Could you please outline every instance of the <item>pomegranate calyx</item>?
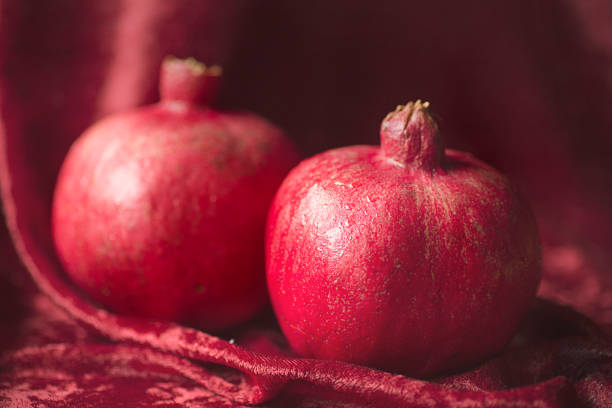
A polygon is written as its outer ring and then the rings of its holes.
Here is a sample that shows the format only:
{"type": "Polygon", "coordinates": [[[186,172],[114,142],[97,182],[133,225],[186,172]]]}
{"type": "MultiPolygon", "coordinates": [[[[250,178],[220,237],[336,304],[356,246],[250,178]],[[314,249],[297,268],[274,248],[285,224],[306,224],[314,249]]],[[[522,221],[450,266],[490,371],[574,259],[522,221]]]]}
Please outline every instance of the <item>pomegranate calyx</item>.
{"type": "Polygon", "coordinates": [[[399,166],[432,171],[440,167],[444,156],[444,146],[443,141],[439,134],[437,124],[428,111],[429,103],[418,100],[414,102],[409,102],[405,105],[400,105],[386,116],[381,125],[380,135],[381,139],[381,152],[383,156],[399,166]]]}
{"type": "Polygon", "coordinates": [[[193,58],[182,59],[172,56],[167,56],[162,63],[160,75],[160,93],[162,102],[183,102],[203,106],[207,106],[213,102],[217,95],[219,89],[222,73],[222,67],[217,65],[208,66],[200,62],[193,58]]]}

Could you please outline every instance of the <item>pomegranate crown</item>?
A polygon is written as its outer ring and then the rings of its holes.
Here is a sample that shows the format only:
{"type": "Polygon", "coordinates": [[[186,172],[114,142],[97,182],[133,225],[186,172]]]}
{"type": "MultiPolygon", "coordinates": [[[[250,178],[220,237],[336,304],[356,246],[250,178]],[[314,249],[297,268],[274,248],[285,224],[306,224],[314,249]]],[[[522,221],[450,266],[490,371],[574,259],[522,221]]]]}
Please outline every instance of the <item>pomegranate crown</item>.
{"type": "Polygon", "coordinates": [[[403,167],[433,171],[440,168],[444,155],[444,146],[443,141],[439,134],[437,124],[428,111],[429,103],[418,100],[414,102],[409,102],[405,105],[399,105],[394,111],[389,113],[382,122],[380,131],[381,143],[381,152],[384,157],[403,167]]]}
{"type": "Polygon", "coordinates": [[[181,59],[171,56],[167,56],[162,63],[160,75],[160,93],[162,101],[177,101],[206,106],[213,102],[217,95],[219,89],[222,72],[222,68],[217,65],[208,66],[200,62],[193,58],[181,59]]]}

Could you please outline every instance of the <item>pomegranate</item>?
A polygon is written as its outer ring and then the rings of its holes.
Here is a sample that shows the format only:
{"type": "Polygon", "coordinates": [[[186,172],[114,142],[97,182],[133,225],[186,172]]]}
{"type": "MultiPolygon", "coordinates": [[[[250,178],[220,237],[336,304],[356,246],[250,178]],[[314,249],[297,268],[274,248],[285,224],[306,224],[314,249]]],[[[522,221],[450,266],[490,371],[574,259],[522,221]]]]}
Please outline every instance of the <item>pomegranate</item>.
{"type": "Polygon", "coordinates": [[[428,103],[417,102],[398,107],[383,120],[380,134],[382,146],[353,146],[330,150],[303,161],[286,177],[271,206],[266,232],[267,278],[271,300],[281,327],[292,347],[303,356],[341,360],[423,377],[466,367],[500,351],[510,339],[533,299],[540,279],[541,250],[536,222],[529,205],[503,175],[466,153],[445,149],[436,124],[428,112],[428,103]]]}
{"type": "Polygon", "coordinates": [[[298,161],[294,148],[279,129],[253,114],[221,112],[209,108],[217,93],[221,72],[220,66],[208,67],[192,59],[167,58],[162,64],[160,80],[161,101],[153,105],[113,115],[93,125],[73,144],[62,166],[57,182],[52,209],[53,238],[61,261],[67,273],[90,298],[117,313],[185,322],[207,330],[218,330],[241,322],[253,315],[267,302],[265,279],[264,244],[265,221],[269,205],[284,176],[298,161]]]}

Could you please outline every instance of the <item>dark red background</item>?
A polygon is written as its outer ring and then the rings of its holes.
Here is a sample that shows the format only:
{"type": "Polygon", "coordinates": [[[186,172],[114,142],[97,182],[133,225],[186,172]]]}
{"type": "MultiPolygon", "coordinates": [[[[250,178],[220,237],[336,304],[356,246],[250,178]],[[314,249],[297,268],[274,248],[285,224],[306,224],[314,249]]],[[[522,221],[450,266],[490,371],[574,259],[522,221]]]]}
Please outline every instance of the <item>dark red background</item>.
{"type": "MultiPolygon", "coordinates": [[[[94,120],[117,110],[152,102],[157,98],[156,79],[161,59],[168,53],[225,65],[225,77],[220,106],[255,111],[284,127],[306,155],[346,144],[377,143],[379,122],[395,105],[418,98],[430,100],[448,146],[470,151],[511,176],[529,196],[538,217],[544,243],[544,278],[539,295],[570,306],[587,315],[608,333],[612,332],[611,218],[612,126],[612,6],[607,0],[422,2],[393,0],[370,2],[336,1],[285,2],[278,0],[262,2],[207,0],[81,2],[64,0],[45,2],[6,0],[0,2],[0,110],[5,156],[2,179],[5,208],[12,229],[23,242],[22,254],[30,255],[40,271],[34,278],[56,302],[70,292],[49,289],[61,280],[49,234],[49,205],[57,170],[70,143],[94,120]]],[[[387,377],[338,365],[338,374],[324,386],[316,382],[331,372],[334,367],[292,363],[305,385],[297,385],[271,361],[252,362],[267,374],[272,385],[260,400],[283,407],[351,400],[376,406],[427,403],[413,398],[423,392],[438,406],[450,406],[452,398],[463,398],[476,406],[500,404],[506,398],[532,402],[541,397],[550,406],[607,406],[612,403],[610,347],[596,329],[576,315],[548,303],[538,303],[522,336],[523,346],[473,371],[438,380],[425,391],[416,391],[416,383],[394,383],[387,377]],[[526,388],[508,396],[504,390],[536,383],[548,387],[548,381],[565,381],[546,390],[526,388]],[[450,390],[492,392],[456,397],[450,390]]],[[[192,377],[168,372],[152,356],[136,363],[128,358],[150,353],[131,344],[108,342],[108,325],[96,326],[103,336],[73,322],[74,308],[67,315],[38,293],[17,260],[4,233],[4,259],[0,289],[1,342],[6,351],[0,375],[0,401],[41,403],[51,406],[102,406],[121,401],[127,406],[145,406],[160,400],[164,405],[223,406],[229,400],[215,396],[194,383],[192,377]]],[[[243,344],[266,353],[276,353],[277,332],[260,333],[265,323],[257,322],[243,344]]],[[[246,396],[254,389],[240,388],[246,396]]]]}

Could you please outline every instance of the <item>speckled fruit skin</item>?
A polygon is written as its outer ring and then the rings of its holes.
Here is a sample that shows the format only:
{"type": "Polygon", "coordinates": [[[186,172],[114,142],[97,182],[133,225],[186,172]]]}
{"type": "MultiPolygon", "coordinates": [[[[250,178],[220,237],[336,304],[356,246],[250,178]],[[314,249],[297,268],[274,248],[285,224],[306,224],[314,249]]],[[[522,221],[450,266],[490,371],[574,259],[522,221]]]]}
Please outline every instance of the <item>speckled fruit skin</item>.
{"type": "Polygon", "coordinates": [[[186,322],[207,330],[218,330],[244,321],[266,304],[264,245],[265,220],[270,203],[283,178],[298,160],[295,150],[280,130],[264,120],[251,114],[219,112],[207,107],[215,96],[220,78],[220,67],[207,67],[193,60],[167,58],[162,65],[160,84],[161,101],[157,104],[110,116],[93,125],[71,147],[58,177],[52,210],[52,228],[57,251],[68,275],[93,299],[116,313],[186,322]]]}
{"type": "Polygon", "coordinates": [[[530,207],[505,177],[468,154],[444,149],[435,123],[427,111],[428,103],[416,102],[401,106],[384,119],[381,129],[381,146],[352,146],[328,151],[303,161],[284,180],[270,209],[266,235],[268,286],[273,306],[283,331],[293,348],[303,356],[342,360],[423,377],[466,367],[500,351],[510,339],[533,299],[540,279],[541,248],[536,223],[530,207]]]}

